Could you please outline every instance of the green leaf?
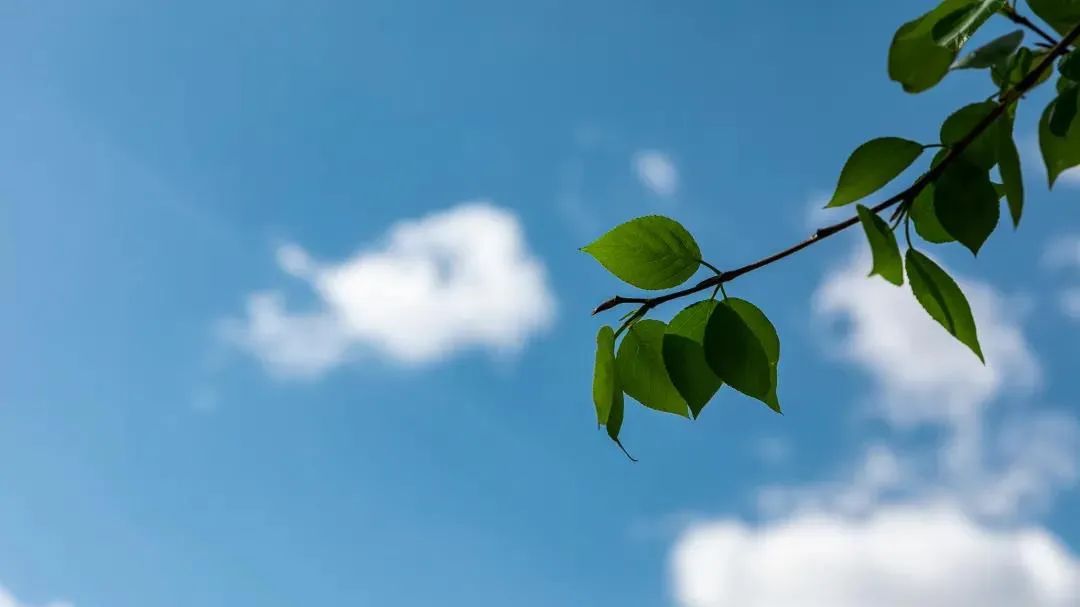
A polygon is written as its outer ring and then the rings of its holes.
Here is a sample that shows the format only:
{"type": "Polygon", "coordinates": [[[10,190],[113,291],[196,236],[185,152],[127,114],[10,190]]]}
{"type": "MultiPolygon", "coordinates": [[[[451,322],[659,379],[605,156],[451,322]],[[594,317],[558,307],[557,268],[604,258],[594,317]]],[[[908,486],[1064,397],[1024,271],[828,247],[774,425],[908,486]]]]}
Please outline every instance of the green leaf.
{"type": "Polygon", "coordinates": [[[1048,105],[1042,115],[1039,127],[1039,139],[1041,152],[1047,169],[1049,184],[1051,189],[1059,176],[1065,171],[1080,164],[1080,120],[1074,120],[1064,138],[1053,134],[1050,128],[1050,122],[1058,99],[1048,105]]]}
{"type": "Polygon", "coordinates": [[[941,225],[937,218],[934,202],[935,189],[933,184],[928,184],[916,198],[909,211],[909,215],[920,237],[928,242],[939,244],[953,242],[957,240],[947,232],[941,225]]]}
{"type": "Polygon", "coordinates": [[[997,38],[967,55],[959,59],[953,64],[952,69],[983,69],[1004,64],[1020,45],[1024,36],[1024,30],[1017,30],[997,38]]]}
{"type": "MultiPolygon", "coordinates": [[[[1034,51],[1025,47],[1018,50],[1009,60],[1003,69],[995,68],[991,70],[991,75],[995,84],[1003,91],[1020,82],[1036,67],[1040,65],[1048,51],[1041,49],[1034,51]]],[[[1046,82],[1051,76],[1051,70],[1043,70],[1032,89],[1046,82]]]]}
{"type": "Polygon", "coordinates": [[[665,367],[663,357],[663,344],[666,327],[662,321],[647,319],[638,322],[631,326],[619,347],[616,359],[617,376],[624,392],[646,407],[686,417],[688,413],[688,406],[671,381],[665,367]]]}
{"type": "Polygon", "coordinates": [[[735,298],[728,298],[724,302],[737,313],[751,330],[762,346],[770,366],[770,389],[763,402],[778,413],[782,413],[777,394],[777,369],[780,356],[780,343],[778,335],[773,325],[762,311],[748,301],[735,298]]]}
{"type": "Polygon", "coordinates": [[[895,137],[885,137],[868,141],[857,148],[848,159],[841,172],[835,192],[827,207],[836,207],[852,203],[880,189],[899,175],[913,163],[922,153],[924,147],[917,142],[895,137]]]}
{"type": "Polygon", "coordinates": [[[934,205],[936,215],[942,227],[975,255],[998,224],[1000,213],[999,197],[986,170],[972,165],[961,158],[957,158],[944,172],[935,184],[934,205]]]}
{"type": "Polygon", "coordinates": [[[957,54],[957,48],[947,48],[938,44],[932,35],[935,25],[944,18],[967,6],[967,0],[945,0],[939,6],[920,17],[901,26],[894,36],[890,46],[888,60],[888,71],[890,79],[901,84],[905,92],[918,93],[933,87],[944,78],[957,54]]]}
{"type": "Polygon", "coordinates": [[[746,395],[765,401],[769,398],[772,388],[771,366],[764,347],[754,331],[737,311],[728,302],[720,302],[713,310],[706,328],[704,347],[706,359],[713,371],[726,383],[746,395]]]}
{"type": "Polygon", "coordinates": [[[1054,110],[1050,118],[1048,126],[1050,133],[1057,137],[1066,137],[1077,112],[1078,92],[1080,86],[1072,84],[1067,86],[1060,92],[1054,105],[1054,110]]]}
{"type": "Polygon", "coordinates": [[[655,290],[675,287],[689,279],[698,269],[701,258],[700,249],[691,234],[677,222],[669,218],[656,215],[641,217],[619,225],[583,249],[614,275],[631,285],[644,289],[655,290]]]}
{"type": "Polygon", "coordinates": [[[704,407],[711,399],[723,383],[706,362],[703,343],[708,320],[717,302],[711,299],[692,304],[683,310],[672,319],[663,338],[663,356],[665,367],[674,386],[687,403],[693,417],[697,418],[704,407]]]}
{"type": "Polygon", "coordinates": [[[1059,71],[1062,76],[1074,82],[1080,82],[1080,50],[1074,50],[1063,59],[1059,65],[1059,71]]]}
{"type": "Polygon", "coordinates": [[[867,237],[872,252],[873,266],[870,275],[880,275],[886,280],[898,286],[903,284],[903,270],[900,250],[893,232],[882,218],[863,205],[857,205],[857,212],[867,237]]]}
{"type": "Polygon", "coordinates": [[[937,22],[931,29],[931,35],[938,44],[958,51],[969,39],[979,27],[987,21],[992,15],[1005,6],[1005,0],[977,0],[965,6],[948,14],[937,22]]]}
{"type": "Polygon", "coordinates": [[[625,404],[621,391],[613,401],[605,426],[609,437],[614,441],[626,452],[625,448],[623,448],[619,438],[624,417],[625,404]]]}
{"type": "Polygon", "coordinates": [[[930,316],[961,342],[970,348],[981,360],[985,362],[978,339],[975,322],[966,298],[954,280],[941,268],[926,256],[913,249],[908,249],[906,256],[906,265],[909,282],[916,298],[930,316]]]}
{"type": "MultiPolygon", "coordinates": [[[[943,124],[940,133],[941,143],[947,146],[953,146],[963,139],[988,115],[996,109],[996,104],[992,102],[982,102],[967,105],[949,116],[943,124]]],[[[963,154],[969,161],[988,170],[996,164],[996,141],[992,128],[988,128],[967,146],[963,154]]]]}
{"type": "Polygon", "coordinates": [[[1080,0],[1028,0],[1028,4],[1032,11],[1061,34],[1065,36],[1080,20],[1080,0]]]}
{"type": "Polygon", "coordinates": [[[1014,227],[1018,227],[1022,215],[1024,203],[1024,188],[1020,158],[1013,136],[1013,121],[1011,117],[1004,116],[998,120],[995,129],[996,149],[1002,183],[1014,227]]]}
{"type": "Polygon", "coordinates": [[[606,425],[614,400],[622,400],[622,392],[618,383],[615,366],[614,344],[615,340],[614,330],[609,326],[603,326],[599,331],[596,339],[597,345],[595,359],[593,385],[593,399],[596,411],[598,424],[606,425]]]}

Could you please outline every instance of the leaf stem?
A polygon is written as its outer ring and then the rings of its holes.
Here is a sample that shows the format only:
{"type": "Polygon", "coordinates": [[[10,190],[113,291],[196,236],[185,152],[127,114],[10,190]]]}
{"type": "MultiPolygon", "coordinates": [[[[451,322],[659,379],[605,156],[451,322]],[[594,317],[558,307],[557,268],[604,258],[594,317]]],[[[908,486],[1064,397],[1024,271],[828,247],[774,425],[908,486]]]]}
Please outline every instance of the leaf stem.
{"type": "MultiPolygon", "coordinates": [[[[1058,57],[1069,52],[1071,46],[1080,36],[1079,23],[1061,40],[1057,43],[1027,75],[1001,95],[993,110],[987,113],[962,139],[950,146],[941,161],[921,176],[908,188],[870,208],[872,212],[878,214],[904,201],[913,200],[929,185],[935,182],[962,153],[1018,100],[1037,84],[1042,75],[1051,67],[1058,57]]],[[[843,221],[818,229],[808,238],[785,249],[733,270],[718,271],[716,275],[705,279],[692,286],[655,297],[630,297],[616,296],[600,304],[592,313],[596,314],[627,303],[640,304],[640,308],[631,321],[664,303],[711,289],[786,258],[818,242],[858,224],[860,219],[855,215],[843,221]]]]}
{"type": "Polygon", "coordinates": [[[1019,25],[1028,29],[1043,39],[1048,44],[1052,46],[1057,46],[1059,41],[1025,16],[1017,12],[1014,6],[1006,5],[1001,10],[1001,14],[1015,24],[1019,25]]]}

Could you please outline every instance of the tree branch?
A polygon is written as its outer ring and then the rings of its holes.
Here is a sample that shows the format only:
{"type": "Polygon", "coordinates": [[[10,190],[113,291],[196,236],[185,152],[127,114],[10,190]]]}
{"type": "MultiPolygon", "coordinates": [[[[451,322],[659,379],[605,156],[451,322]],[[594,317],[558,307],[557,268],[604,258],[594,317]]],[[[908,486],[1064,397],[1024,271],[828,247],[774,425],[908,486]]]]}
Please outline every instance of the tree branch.
{"type": "MultiPolygon", "coordinates": [[[[959,141],[948,149],[946,156],[905,190],[871,207],[871,211],[877,214],[900,203],[910,203],[929,185],[936,181],[945,171],[970,145],[1002,116],[1009,107],[1034,87],[1059,56],[1067,53],[1070,47],[1080,36],[1080,23],[1060,41],[1056,41],[1053,47],[1036,67],[1017,83],[1000,96],[994,108],[959,141]]],[[[690,287],[655,297],[630,297],[616,296],[602,303],[593,311],[594,315],[624,304],[638,304],[643,307],[630,319],[643,316],[650,310],[670,301],[698,293],[713,288],[781,260],[831,236],[860,223],[857,215],[837,223],[818,229],[807,239],[778,252],[736,269],[722,271],[690,287]]]]}
{"type": "Polygon", "coordinates": [[[1030,30],[1043,39],[1048,45],[1055,46],[1058,44],[1058,40],[1033,22],[1025,16],[1018,13],[1013,6],[1006,4],[1001,11],[1004,16],[1014,23],[1030,30]]]}

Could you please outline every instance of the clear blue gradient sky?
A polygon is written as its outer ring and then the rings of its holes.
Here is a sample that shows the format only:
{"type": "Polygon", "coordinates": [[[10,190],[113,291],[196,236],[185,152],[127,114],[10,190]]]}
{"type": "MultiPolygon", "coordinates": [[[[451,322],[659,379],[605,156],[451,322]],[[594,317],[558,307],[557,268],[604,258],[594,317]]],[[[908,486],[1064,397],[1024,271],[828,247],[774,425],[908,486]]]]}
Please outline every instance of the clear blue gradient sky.
{"type": "MultiPolygon", "coordinates": [[[[960,247],[934,248],[934,255],[1005,302],[1002,375],[1032,373],[1012,392],[997,374],[967,414],[900,420],[920,378],[897,385],[847,341],[861,322],[847,305],[822,303],[828,277],[846,269],[862,237],[846,233],[731,286],[769,312],[783,337],[782,416],[723,391],[695,424],[635,407],[627,415],[623,441],[643,461],[632,466],[595,430],[589,388],[596,321],[587,311],[622,288],[577,249],[608,227],[638,214],[668,213],[695,231],[709,259],[722,266],[746,262],[809,233],[813,212],[851,149],[870,137],[893,134],[931,142],[948,112],[990,94],[983,74],[962,72],[927,94],[907,96],[884,75],[888,39],[926,3],[822,2],[532,2],[381,0],[362,2],[65,2],[9,0],[0,4],[0,266],[5,286],[0,308],[0,604],[41,605],[62,600],[79,607],[367,605],[555,606],[727,605],[724,598],[689,598],[673,555],[695,520],[769,525],[759,497],[764,487],[811,488],[846,477],[875,443],[922,466],[918,479],[870,500],[870,513],[898,500],[910,507],[944,491],[965,504],[985,478],[1022,459],[1006,447],[987,447],[994,465],[943,472],[953,435],[985,422],[979,440],[996,446],[1014,419],[1052,410],[1067,435],[1044,468],[1077,461],[1070,429],[1080,411],[1078,326],[1057,303],[1078,277],[1069,252],[1080,218],[1075,181],[1049,194],[1029,153],[1029,210],[1018,233],[1003,225],[976,262],[960,247]],[[511,349],[469,342],[418,362],[403,361],[355,338],[364,352],[303,379],[276,374],[221,330],[229,321],[244,323],[251,294],[277,291],[292,312],[324,309],[320,294],[281,270],[274,255],[291,242],[328,268],[394,240],[388,229],[481,199],[512,216],[529,258],[542,264],[550,318],[529,328],[511,349]],[[651,181],[640,174],[642,152],[661,162],[651,181]]],[[[1075,470],[1035,475],[1040,504],[1003,515],[955,505],[982,526],[1035,525],[1075,554],[1080,548],[1075,470]]],[[[1039,94],[1022,114],[1017,135],[1029,150],[1039,94]]]]}

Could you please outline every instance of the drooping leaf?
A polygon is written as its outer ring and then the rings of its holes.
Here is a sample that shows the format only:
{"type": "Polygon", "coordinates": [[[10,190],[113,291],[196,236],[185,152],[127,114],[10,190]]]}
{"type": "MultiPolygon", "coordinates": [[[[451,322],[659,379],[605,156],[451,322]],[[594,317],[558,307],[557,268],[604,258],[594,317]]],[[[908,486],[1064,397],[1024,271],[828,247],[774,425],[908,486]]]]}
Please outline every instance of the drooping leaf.
{"type": "MultiPolygon", "coordinates": [[[[940,135],[941,143],[947,146],[955,145],[966,136],[998,106],[992,102],[982,102],[967,105],[949,116],[942,125],[940,135]]],[[[963,156],[970,162],[988,170],[996,164],[996,141],[992,128],[988,128],[966,147],[963,156]]]]}
{"type": "Polygon", "coordinates": [[[1070,84],[1065,86],[1058,96],[1047,127],[1053,135],[1060,138],[1067,136],[1070,128],[1077,114],[1079,84],[1070,84]]]}
{"type": "Polygon", "coordinates": [[[940,244],[953,242],[957,240],[947,232],[938,220],[934,206],[934,199],[935,189],[933,184],[928,184],[916,198],[909,210],[909,215],[919,236],[931,243],[940,244]]]}
{"type": "Polygon", "coordinates": [[[747,395],[764,401],[768,398],[772,387],[771,368],[767,354],[761,342],[753,330],[735,309],[725,302],[720,302],[713,310],[706,328],[704,347],[706,359],[713,371],[727,384],[747,395]]]}
{"type": "Polygon", "coordinates": [[[768,393],[762,401],[777,413],[782,413],[777,393],[778,364],[780,356],[780,341],[775,328],[771,322],[761,310],[749,302],[741,299],[729,298],[724,302],[739,315],[757,338],[763,349],[770,366],[770,388],[768,393]]]}
{"type": "Polygon", "coordinates": [[[888,71],[890,79],[901,84],[905,92],[918,93],[933,87],[944,78],[957,54],[957,48],[948,48],[938,44],[931,33],[940,21],[968,5],[968,0],[945,0],[934,9],[900,27],[894,36],[890,46],[888,60],[888,71]]]}
{"type": "Polygon", "coordinates": [[[1008,34],[1001,36],[960,58],[953,64],[952,69],[981,69],[1004,65],[1009,58],[1022,42],[1024,35],[1024,30],[1017,30],[1008,34]]]}
{"type": "Polygon", "coordinates": [[[873,264],[870,275],[879,275],[886,280],[898,286],[903,284],[903,270],[900,250],[893,232],[883,219],[866,207],[860,204],[857,208],[858,216],[863,227],[872,252],[873,264]]]}
{"type": "Polygon", "coordinates": [[[906,256],[906,265],[909,282],[916,298],[929,315],[962,343],[969,347],[980,359],[984,360],[977,334],[976,325],[966,298],[954,280],[941,268],[926,256],[914,249],[908,249],[906,256]]]}
{"type": "Polygon", "coordinates": [[[710,299],[692,304],[675,316],[668,325],[663,341],[663,359],[669,376],[674,386],[689,406],[692,416],[696,419],[704,407],[722,385],[722,381],[713,371],[705,359],[704,344],[705,331],[710,315],[718,302],[710,299]]]}
{"type": "Polygon", "coordinates": [[[1062,137],[1054,135],[1050,128],[1050,122],[1058,99],[1049,104],[1043,112],[1039,127],[1039,139],[1041,152],[1047,169],[1049,184],[1051,189],[1061,173],[1080,164],[1080,120],[1073,120],[1068,132],[1062,137]]]}
{"type": "Polygon", "coordinates": [[[990,179],[987,171],[958,157],[944,172],[935,184],[934,205],[936,216],[942,227],[952,236],[976,255],[999,221],[1000,212],[999,197],[990,179]]]}
{"type": "Polygon", "coordinates": [[[606,425],[614,400],[622,400],[623,395],[617,379],[615,364],[614,344],[615,340],[614,330],[609,326],[603,326],[599,331],[597,337],[597,346],[595,358],[593,385],[593,398],[598,424],[606,425]]]}
{"type": "Polygon", "coordinates": [[[624,392],[646,407],[686,417],[688,413],[688,405],[676,389],[668,375],[663,358],[663,344],[666,327],[662,321],[647,319],[633,324],[620,344],[616,360],[617,377],[624,392]]]}
{"type": "Polygon", "coordinates": [[[871,140],[858,147],[849,158],[842,169],[835,192],[827,207],[836,207],[852,203],[876,191],[891,181],[911,165],[921,154],[924,147],[917,142],[895,137],[885,137],[871,140]]]}
{"type": "Polygon", "coordinates": [[[605,425],[609,437],[619,445],[625,453],[625,448],[623,448],[619,438],[624,417],[625,403],[621,391],[617,397],[613,402],[605,425]]]}
{"type": "Polygon", "coordinates": [[[610,272],[622,280],[639,288],[653,290],[670,288],[680,285],[691,277],[699,267],[701,256],[700,249],[691,234],[683,226],[669,218],[655,215],[637,218],[618,226],[582,249],[593,257],[610,272]]]}
{"type": "Polygon", "coordinates": [[[1000,174],[1003,182],[1003,187],[1014,227],[1018,226],[1022,215],[1024,203],[1024,188],[1020,158],[1013,136],[1013,119],[1008,116],[1002,116],[995,126],[996,149],[1000,174]]]}
{"type": "Polygon", "coordinates": [[[1065,36],[1080,20],[1080,0],[1028,0],[1028,4],[1032,11],[1061,34],[1065,36]]]}

